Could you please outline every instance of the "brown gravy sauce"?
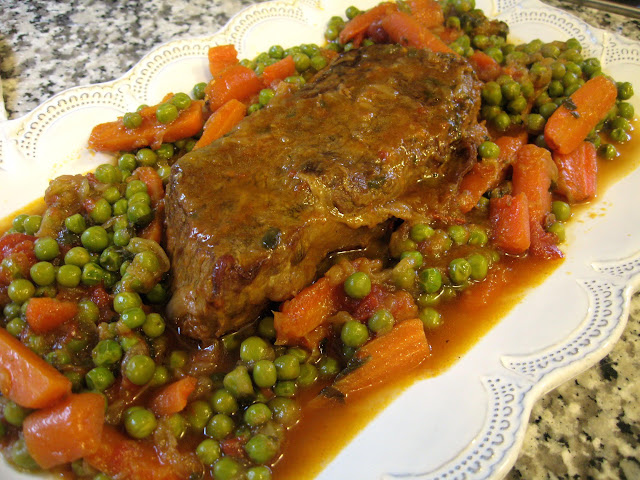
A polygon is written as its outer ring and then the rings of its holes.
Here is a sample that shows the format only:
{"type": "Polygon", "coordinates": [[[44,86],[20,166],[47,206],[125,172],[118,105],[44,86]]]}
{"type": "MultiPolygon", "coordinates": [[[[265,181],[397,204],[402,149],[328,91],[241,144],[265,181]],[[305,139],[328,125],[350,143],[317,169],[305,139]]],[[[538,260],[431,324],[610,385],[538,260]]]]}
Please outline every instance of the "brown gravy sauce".
{"type": "MultiPolygon", "coordinates": [[[[508,289],[492,292],[490,304],[482,300],[485,290],[482,282],[471,287],[457,300],[438,306],[444,322],[440,328],[428,332],[427,336],[432,352],[431,357],[417,370],[386,384],[349,397],[344,404],[332,403],[330,416],[325,408],[311,411],[304,407],[301,421],[287,432],[285,453],[273,469],[273,478],[279,480],[306,480],[317,476],[331,461],[377,413],[381,411],[403,390],[416,381],[441,374],[453,364],[496,324],[521,300],[528,290],[542,283],[561,262],[503,256],[501,272],[507,279],[508,289]]],[[[623,145],[616,145],[620,155],[612,161],[599,160],[598,190],[602,193],[640,166],[640,135],[636,135],[631,141],[623,145]]],[[[42,198],[32,202],[19,211],[0,220],[0,233],[10,229],[13,218],[19,213],[41,214],[46,206],[42,198]]],[[[300,398],[302,405],[315,396],[324,385],[320,385],[314,389],[304,392],[300,398]]],[[[571,255],[570,246],[562,248],[567,255],[571,255]]],[[[576,208],[593,208],[592,204],[576,208]]],[[[633,123],[637,130],[639,123],[637,119],[633,123]]],[[[593,216],[603,214],[594,211],[593,216]]],[[[603,205],[598,211],[607,207],[603,205]]]]}

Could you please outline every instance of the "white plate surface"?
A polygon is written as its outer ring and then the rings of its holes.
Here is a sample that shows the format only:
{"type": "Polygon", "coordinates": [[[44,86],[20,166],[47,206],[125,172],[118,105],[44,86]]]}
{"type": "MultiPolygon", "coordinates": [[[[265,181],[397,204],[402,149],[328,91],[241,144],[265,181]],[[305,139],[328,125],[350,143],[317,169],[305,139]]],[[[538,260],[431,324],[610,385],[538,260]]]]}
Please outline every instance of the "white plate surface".
{"type": "MultiPolygon", "coordinates": [[[[497,479],[505,475],[517,457],[533,403],[544,393],[591,366],[609,351],[625,327],[631,294],[640,284],[640,168],[621,180],[572,221],[568,229],[567,260],[542,285],[529,292],[522,302],[450,369],[440,376],[416,383],[379,414],[319,475],[318,480],[359,479],[497,479]]],[[[21,118],[0,123],[0,216],[6,216],[42,195],[50,179],[63,173],[84,173],[110,157],[88,151],[85,146],[92,125],[108,121],[142,103],[156,104],[166,92],[189,90],[192,85],[207,78],[206,52],[211,45],[234,43],[241,57],[253,57],[267,44],[295,45],[304,42],[322,42],[323,27],[331,15],[344,11],[345,2],[337,0],[272,1],[251,6],[235,17],[216,35],[167,43],[148,53],[133,69],[116,81],[92,86],[73,88],[55,96],[21,118]]],[[[476,3],[489,15],[507,21],[517,40],[578,38],[590,56],[598,57],[606,70],[618,80],[631,81],[640,92],[640,44],[592,27],[573,16],[533,0],[483,0],[476,3]]],[[[23,480],[35,478],[17,473],[0,462],[0,479],[23,480]]],[[[363,9],[375,4],[376,0],[348,1],[363,9]]],[[[634,98],[635,111],[640,111],[640,94],[634,98]]]]}

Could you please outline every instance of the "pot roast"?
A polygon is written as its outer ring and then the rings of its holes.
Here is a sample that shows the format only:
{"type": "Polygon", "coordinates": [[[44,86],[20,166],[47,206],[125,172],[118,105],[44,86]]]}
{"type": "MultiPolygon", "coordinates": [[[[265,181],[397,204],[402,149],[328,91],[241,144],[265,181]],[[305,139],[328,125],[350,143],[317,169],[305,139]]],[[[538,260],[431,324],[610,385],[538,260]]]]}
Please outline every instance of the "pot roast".
{"type": "Polygon", "coordinates": [[[456,202],[459,181],[477,159],[476,146],[482,141],[484,129],[477,124],[481,87],[468,63],[459,57],[390,45],[376,45],[348,51],[296,92],[275,96],[268,106],[246,118],[228,135],[206,147],[187,154],[174,165],[167,193],[167,249],[172,258],[172,298],[167,310],[184,334],[207,342],[255,319],[270,301],[285,301],[314,280],[318,264],[331,252],[360,248],[384,234],[391,218],[426,221],[436,219],[451,222],[461,219],[456,202]]]}

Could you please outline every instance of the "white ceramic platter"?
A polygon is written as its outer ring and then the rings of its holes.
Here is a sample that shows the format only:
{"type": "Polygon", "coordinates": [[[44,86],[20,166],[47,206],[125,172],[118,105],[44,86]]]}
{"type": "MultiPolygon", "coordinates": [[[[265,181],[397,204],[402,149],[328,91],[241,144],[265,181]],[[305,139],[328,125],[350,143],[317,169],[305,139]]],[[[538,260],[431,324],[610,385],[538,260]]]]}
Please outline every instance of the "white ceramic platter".
{"type": "MultiPolygon", "coordinates": [[[[451,368],[440,376],[415,383],[368,424],[319,475],[318,480],[401,478],[414,479],[495,479],[504,476],[517,458],[533,403],[544,393],[594,364],[612,348],[625,326],[631,294],[640,284],[640,169],[621,180],[572,221],[568,229],[567,260],[542,285],[529,292],[512,311],[451,368]]],[[[363,9],[373,5],[378,0],[296,0],[268,2],[251,6],[233,18],[225,28],[213,36],[170,42],[151,51],[129,72],[114,82],[71,89],[51,98],[22,118],[0,123],[0,215],[4,217],[42,195],[50,179],[63,173],[84,173],[110,157],[86,150],[87,136],[94,125],[109,120],[144,103],[155,104],[169,91],[188,91],[194,83],[208,79],[206,53],[210,45],[235,43],[241,58],[255,56],[265,45],[280,44],[286,47],[304,42],[321,42],[326,21],[352,3],[363,9]]],[[[589,55],[599,58],[605,70],[620,80],[636,82],[640,75],[640,44],[592,27],[569,14],[533,0],[481,0],[478,6],[490,15],[506,21],[517,40],[578,38],[589,55]]],[[[0,462],[0,479],[25,480],[34,477],[21,475],[0,462]]],[[[640,111],[640,95],[635,96],[636,111],[640,111]]]]}

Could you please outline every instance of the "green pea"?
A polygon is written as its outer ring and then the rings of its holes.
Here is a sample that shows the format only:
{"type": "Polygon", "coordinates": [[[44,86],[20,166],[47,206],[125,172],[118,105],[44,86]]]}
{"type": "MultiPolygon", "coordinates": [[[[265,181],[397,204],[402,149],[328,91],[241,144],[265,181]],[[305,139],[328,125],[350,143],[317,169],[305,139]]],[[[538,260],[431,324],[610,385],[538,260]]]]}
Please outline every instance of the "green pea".
{"type": "Polygon", "coordinates": [[[158,283],[159,284],[154,285],[150,291],[146,293],[146,298],[149,303],[156,304],[161,304],[165,302],[167,298],[167,293],[165,287],[158,283]]]}
{"type": "Polygon", "coordinates": [[[137,293],[131,292],[122,292],[115,295],[113,302],[113,306],[114,310],[118,313],[122,313],[126,310],[132,308],[139,307],[142,305],[142,301],[140,297],[137,293]]]}
{"type": "Polygon", "coordinates": [[[274,394],[280,397],[284,397],[289,398],[294,397],[297,393],[297,385],[296,381],[286,380],[277,382],[273,389],[274,394]]]}
{"type": "Polygon", "coordinates": [[[99,262],[102,267],[107,270],[113,272],[118,272],[123,261],[122,255],[116,248],[112,247],[107,247],[101,254],[99,258],[99,262]]]}
{"type": "Polygon", "coordinates": [[[34,472],[40,470],[39,466],[31,456],[27,448],[23,437],[19,437],[13,444],[8,452],[8,457],[12,463],[20,469],[34,472]]]}
{"type": "Polygon", "coordinates": [[[553,80],[549,85],[548,89],[548,93],[552,98],[562,96],[564,93],[565,85],[563,84],[563,80],[567,74],[566,72],[562,78],[557,80],[553,80]]]}
{"type": "Polygon", "coordinates": [[[510,112],[515,113],[522,113],[527,107],[527,100],[522,96],[520,96],[512,100],[507,104],[507,108],[510,112]]]}
{"type": "Polygon", "coordinates": [[[34,243],[34,252],[37,258],[42,261],[47,261],[55,259],[60,253],[59,246],[56,240],[50,237],[43,237],[37,239],[34,243]]]}
{"type": "MultiPolygon", "coordinates": [[[[158,155],[152,150],[148,148],[141,148],[136,154],[136,160],[139,165],[146,166],[153,166],[157,163],[158,155]]],[[[126,197],[129,198],[129,196],[126,197]]]]}
{"type": "Polygon", "coordinates": [[[484,141],[478,148],[478,152],[482,158],[497,158],[500,153],[500,149],[498,145],[493,142],[489,141],[484,141]]]}
{"type": "Polygon", "coordinates": [[[237,461],[232,458],[227,456],[223,456],[223,457],[216,461],[213,467],[213,476],[214,480],[234,480],[238,478],[241,472],[241,467],[237,461]]]}
{"type": "Polygon", "coordinates": [[[238,366],[224,376],[223,383],[224,387],[237,398],[252,396],[254,391],[250,376],[247,369],[244,365],[238,366]]]}
{"type": "Polygon", "coordinates": [[[82,269],[81,277],[81,281],[83,285],[92,286],[97,285],[105,280],[106,276],[106,272],[99,266],[94,263],[87,263],[82,269]]]}
{"type": "Polygon", "coordinates": [[[81,238],[81,242],[84,247],[91,252],[100,252],[106,248],[109,244],[109,237],[105,229],[100,226],[92,226],[83,231],[81,238]]]}
{"type": "MultiPolygon", "coordinates": [[[[131,239],[131,235],[128,230],[124,229],[114,231],[113,238],[113,242],[115,246],[123,247],[128,245],[131,239]]],[[[120,262],[118,271],[122,265],[120,262]]]]}
{"type": "Polygon", "coordinates": [[[628,120],[622,117],[616,117],[611,123],[611,128],[614,129],[621,129],[625,131],[625,132],[629,132],[631,130],[631,126],[628,120]]]}
{"type": "Polygon", "coordinates": [[[617,82],[617,88],[618,92],[617,97],[620,100],[627,100],[632,97],[634,93],[632,84],[629,82],[617,82]]]}
{"type": "Polygon", "coordinates": [[[5,403],[3,411],[4,420],[8,423],[16,427],[21,427],[24,420],[29,414],[31,411],[17,404],[10,400],[5,403]]]}
{"type": "Polygon", "coordinates": [[[127,213],[128,203],[127,199],[121,198],[114,203],[112,207],[112,215],[118,217],[127,213]]]}
{"type": "Polygon", "coordinates": [[[611,131],[609,135],[610,135],[611,139],[619,143],[624,143],[628,141],[629,140],[629,136],[625,130],[621,128],[617,128],[619,129],[614,129],[611,131]]]}
{"type": "Polygon", "coordinates": [[[128,199],[128,205],[131,205],[137,203],[141,203],[145,204],[150,205],[151,201],[149,194],[146,192],[138,192],[134,194],[128,199]]]}
{"type": "Polygon", "coordinates": [[[482,117],[487,120],[493,120],[502,111],[500,107],[496,105],[483,105],[481,111],[482,117]]]}
{"type": "Polygon", "coordinates": [[[127,218],[133,223],[138,226],[143,226],[147,224],[152,220],[154,215],[153,211],[149,205],[142,203],[136,203],[134,204],[129,204],[127,211],[127,218]]]}
{"type": "Polygon", "coordinates": [[[449,271],[449,276],[453,283],[460,285],[466,282],[469,278],[471,274],[471,267],[468,261],[462,258],[456,258],[450,262],[448,269],[449,271]]]}
{"type": "Polygon", "coordinates": [[[189,360],[189,356],[187,352],[180,350],[174,350],[169,354],[168,363],[171,368],[176,369],[182,368],[186,366],[189,360]]]}
{"type": "Polygon", "coordinates": [[[503,131],[507,130],[511,124],[511,119],[507,113],[503,112],[502,112],[496,116],[493,120],[494,125],[498,130],[503,131]]]}
{"type": "Polygon", "coordinates": [[[280,356],[274,360],[274,364],[276,368],[277,374],[277,378],[280,380],[295,380],[299,376],[300,372],[300,365],[298,359],[294,355],[286,354],[280,356]]]}
{"type": "Polygon", "coordinates": [[[304,349],[299,347],[292,347],[287,350],[287,354],[293,355],[298,361],[301,365],[305,362],[306,362],[309,357],[309,353],[304,349]]]}
{"type": "Polygon", "coordinates": [[[124,367],[123,372],[128,379],[135,385],[143,385],[149,382],[153,376],[155,369],[155,363],[152,358],[146,355],[135,355],[129,358],[124,367]]]}
{"type": "Polygon", "coordinates": [[[506,82],[501,85],[501,89],[502,97],[508,100],[512,100],[520,96],[521,90],[520,84],[512,80],[507,82],[506,82]]]}
{"type": "Polygon", "coordinates": [[[99,367],[108,367],[120,361],[122,357],[122,348],[116,341],[109,339],[98,341],[98,344],[92,349],[92,358],[95,365],[99,367]]]}
{"type": "Polygon", "coordinates": [[[120,319],[128,328],[133,329],[137,328],[143,325],[146,320],[146,316],[143,310],[139,307],[135,307],[126,310],[120,314],[120,319]]]}
{"type": "Polygon", "coordinates": [[[90,323],[96,323],[99,319],[100,311],[97,305],[93,301],[86,299],[84,299],[78,302],[78,310],[77,319],[83,322],[90,323]]]}
{"type": "Polygon", "coordinates": [[[219,413],[210,418],[205,429],[205,434],[210,437],[220,441],[232,433],[235,427],[235,423],[232,418],[225,414],[219,413]]]}
{"type": "Polygon", "coordinates": [[[471,268],[471,278],[475,280],[480,280],[484,279],[487,275],[489,266],[487,258],[483,255],[479,253],[475,253],[466,258],[471,268]]]}
{"type": "Polygon", "coordinates": [[[31,298],[35,293],[35,287],[29,280],[23,279],[16,279],[10,283],[8,288],[7,293],[12,302],[16,303],[21,305],[31,298]]]}
{"type": "Polygon", "coordinates": [[[117,167],[111,164],[101,164],[96,168],[95,173],[96,179],[100,182],[106,184],[114,184],[119,182],[123,179],[121,173],[117,167]]]}
{"type": "Polygon", "coordinates": [[[165,366],[161,365],[157,365],[151,380],[150,381],[150,386],[161,386],[167,384],[171,379],[171,374],[165,366]]]}
{"type": "Polygon", "coordinates": [[[632,120],[634,116],[635,113],[633,105],[627,102],[619,102],[617,107],[618,109],[618,115],[623,118],[628,120],[632,120]]]}
{"type": "Polygon", "coordinates": [[[275,439],[264,434],[255,434],[245,445],[244,449],[250,459],[257,463],[262,464],[267,463],[275,457],[278,452],[279,447],[275,439]]]}
{"type": "Polygon", "coordinates": [[[35,235],[40,228],[42,217],[39,215],[31,215],[24,219],[23,224],[24,232],[29,235],[35,235]]]}
{"type": "Polygon", "coordinates": [[[416,279],[416,273],[414,269],[410,267],[402,268],[403,264],[398,264],[392,271],[392,279],[396,287],[404,289],[411,289],[415,283],[416,279]]]}
{"type": "Polygon", "coordinates": [[[552,201],[552,212],[558,221],[564,221],[568,220],[571,216],[571,208],[569,204],[565,202],[561,201],[552,201]]]}
{"type": "Polygon", "coordinates": [[[56,366],[60,366],[69,365],[71,362],[71,357],[69,353],[65,350],[61,348],[59,348],[51,351],[45,356],[45,360],[49,363],[56,366]]]}
{"type": "Polygon", "coordinates": [[[274,363],[268,360],[259,360],[254,365],[252,375],[254,381],[258,387],[265,388],[269,388],[276,384],[277,378],[277,369],[274,363]]]}
{"type": "Polygon", "coordinates": [[[308,363],[304,363],[300,365],[300,374],[297,380],[298,385],[303,388],[307,387],[313,384],[317,380],[318,376],[318,369],[313,365],[308,363]]]}
{"type": "Polygon", "coordinates": [[[27,346],[37,354],[41,356],[44,356],[48,347],[46,341],[43,336],[37,335],[29,335],[27,339],[27,346]]]}
{"type": "Polygon", "coordinates": [[[270,57],[276,59],[280,59],[284,58],[284,50],[282,46],[278,45],[274,45],[269,48],[268,53],[270,57]]]}
{"type": "Polygon", "coordinates": [[[115,378],[112,372],[108,368],[104,367],[96,367],[91,370],[85,375],[85,381],[88,387],[92,390],[96,390],[101,392],[105,390],[111,386],[115,382],[115,378]]]}
{"type": "Polygon", "coordinates": [[[546,121],[544,117],[540,114],[530,113],[532,114],[527,115],[527,128],[528,132],[534,134],[538,134],[542,132],[544,128],[546,121]]]}
{"type": "Polygon", "coordinates": [[[118,201],[121,197],[121,195],[119,189],[115,186],[111,186],[104,190],[102,194],[102,198],[108,202],[112,207],[113,209],[113,204],[118,201]]]}
{"type": "Polygon", "coordinates": [[[614,145],[610,144],[603,144],[598,150],[598,154],[603,158],[609,160],[616,158],[618,154],[617,150],[614,145]]]}
{"type": "Polygon", "coordinates": [[[275,95],[275,91],[274,90],[270,88],[265,88],[267,89],[262,89],[259,93],[259,97],[258,97],[260,105],[267,105],[273,97],[275,95]]]}
{"type": "Polygon", "coordinates": [[[369,329],[373,332],[379,334],[383,334],[388,332],[392,329],[395,322],[395,319],[392,313],[388,310],[384,309],[381,309],[374,312],[368,320],[367,324],[369,329]]]}
{"type": "Polygon", "coordinates": [[[356,348],[362,346],[368,340],[369,334],[367,327],[358,321],[355,320],[351,320],[344,323],[341,330],[340,337],[344,345],[348,347],[352,347],[356,348]]]}
{"type": "Polygon", "coordinates": [[[12,226],[16,231],[20,233],[24,232],[24,221],[28,218],[28,214],[21,214],[16,216],[12,222],[12,226]]]}
{"type": "Polygon", "coordinates": [[[232,393],[225,389],[217,389],[213,394],[210,400],[210,402],[214,410],[218,413],[229,415],[234,414],[238,409],[238,404],[236,398],[232,393]]]}
{"type": "Polygon", "coordinates": [[[345,292],[350,298],[361,299],[367,296],[371,290],[371,281],[368,275],[363,272],[355,272],[346,279],[344,283],[344,288],[345,292]]]}
{"type": "Polygon", "coordinates": [[[259,337],[254,336],[248,338],[243,341],[240,347],[240,359],[244,362],[251,365],[259,360],[266,359],[273,359],[274,357],[273,348],[266,341],[259,337]]]}
{"type": "Polygon", "coordinates": [[[199,100],[204,99],[205,95],[206,86],[207,86],[206,82],[200,82],[196,84],[195,84],[192,90],[192,94],[193,98],[199,100]]]}
{"type": "Polygon", "coordinates": [[[271,480],[272,477],[271,472],[268,467],[262,465],[258,466],[252,467],[247,470],[246,475],[247,480],[271,480]]]}
{"type": "Polygon", "coordinates": [[[322,54],[318,54],[311,57],[311,67],[317,71],[321,70],[327,66],[327,61],[323,55],[322,54]]]}
{"type": "Polygon", "coordinates": [[[300,86],[304,85],[306,83],[305,78],[299,75],[294,75],[285,78],[284,81],[287,83],[295,85],[300,86]]]}
{"type": "Polygon", "coordinates": [[[129,153],[125,153],[119,157],[118,162],[118,169],[125,171],[134,171],[137,166],[136,158],[133,154],[129,153]]]}
{"type": "Polygon", "coordinates": [[[179,110],[183,110],[187,108],[191,105],[191,99],[186,93],[180,92],[172,96],[171,103],[179,110]]]}
{"type": "Polygon", "coordinates": [[[263,106],[263,105],[259,103],[255,103],[251,105],[250,105],[247,111],[248,114],[250,115],[261,109],[263,106]]]}
{"type": "Polygon", "coordinates": [[[446,26],[450,28],[456,29],[460,29],[461,27],[461,22],[459,17],[455,16],[449,16],[446,20],[446,26]]]}
{"type": "Polygon", "coordinates": [[[160,105],[159,105],[156,111],[156,117],[158,121],[163,124],[168,124],[172,122],[177,119],[179,113],[178,108],[174,105],[170,103],[165,103],[160,105]]]}
{"type": "Polygon", "coordinates": [[[433,228],[427,225],[423,224],[417,224],[411,227],[410,234],[410,238],[415,242],[421,242],[433,236],[434,232],[433,228]]]}
{"type": "Polygon", "coordinates": [[[213,414],[212,408],[208,403],[201,400],[196,400],[187,406],[187,418],[194,429],[199,431],[204,429],[208,423],[209,420],[213,414]]]}
{"type": "Polygon", "coordinates": [[[325,39],[331,42],[331,41],[336,40],[339,34],[339,29],[334,26],[329,25],[325,30],[324,35],[325,39]]]}
{"type": "Polygon", "coordinates": [[[540,114],[545,120],[549,118],[557,108],[556,104],[552,102],[548,102],[550,103],[545,104],[540,107],[539,108],[539,112],[540,114]]]}
{"type": "Polygon", "coordinates": [[[461,245],[466,244],[469,238],[469,232],[464,226],[460,225],[453,225],[448,228],[447,232],[450,237],[457,245],[461,245]]]}
{"type": "Polygon", "coordinates": [[[16,303],[10,302],[5,305],[3,309],[3,313],[6,319],[11,319],[17,317],[19,317],[21,313],[21,307],[20,305],[16,303]]]}
{"type": "Polygon", "coordinates": [[[430,293],[434,293],[440,290],[442,283],[442,274],[438,269],[434,268],[428,268],[420,272],[419,279],[420,285],[425,292],[430,293]]]}
{"type": "Polygon", "coordinates": [[[139,127],[142,123],[143,119],[139,112],[128,112],[123,115],[122,120],[124,126],[128,129],[134,129],[139,127]]]}
{"type": "Polygon", "coordinates": [[[546,230],[549,232],[555,234],[558,240],[558,243],[562,243],[565,241],[566,237],[566,233],[565,226],[560,222],[555,222],[546,230]]]}
{"type": "Polygon", "coordinates": [[[493,81],[492,81],[485,84],[481,92],[482,98],[487,104],[492,105],[499,105],[502,101],[502,95],[501,88],[499,84],[493,81]]]}
{"type": "Polygon", "coordinates": [[[337,374],[340,370],[340,366],[338,362],[335,358],[326,356],[322,357],[318,363],[318,370],[321,376],[326,377],[331,377],[337,374]]]}
{"type": "Polygon", "coordinates": [[[17,337],[20,335],[26,326],[26,322],[20,318],[14,318],[6,324],[6,329],[12,336],[17,337]]]}
{"type": "Polygon", "coordinates": [[[143,332],[150,338],[156,338],[160,336],[164,333],[166,325],[164,320],[160,314],[156,313],[151,313],[147,315],[142,327],[143,332]]]}
{"type": "Polygon", "coordinates": [[[422,266],[423,262],[423,255],[418,251],[414,250],[412,251],[408,251],[402,252],[401,256],[401,260],[408,258],[409,263],[412,268],[418,268],[422,266]]]}
{"type": "Polygon", "coordinates": [[[427,329],[433,329],[439,327],[443,323],[441,315],[438,311],[431,307],[427,307],[422,309],[419,313],[419,317],[422,322],[427,329]]]}
{"type": "Polygon", "coordinates": [[[494,59],[497,63],[502,64],[504,60],[504,55],[499,47],[490,47],[485,50],[485,53],[494,59]]]}
{"type": "Polygon", "coordinates": [[[222,453],[219,443],[215,440],[211,439],[204,439],[196,448],[196,454],[199,459],[203,464],[208,465],[212,465],[221,457],[222,453]]]}
{"type": "Polygon", "coordinates": [[[167,423],[171,432],[176,439],[182,438],[185,434],[187,430],[187,422],[185,418],[179,413],[175,413],[167,418],[167,423]]]}
{"type": "Polygon", "coordinates": [[[265,423],[272,418],[272,412],[266,404],[262,403],[254,403],[248,407],[245,411],[243,416],[245,423],[252,427],[256,427],[265,423]]]}
{"type": "Polygon", "coordinates": [[[473,225],[469,229],[469,235],[468,244],[476,246],[484,246],[488,241],[488,236],[485,230],[481,227],[473,225]]]}
{"type": "Polygon", "coordinates": [[[56,280],[59,285],[64,287],[71,288],[77,287],[80,283],[82,274],[82,270],[78,266],[74,265],[63,265],[58,268],[56,275],[56,280]]]}
{"type": "Polygon", "coordinates": [[[309,56],[308,56],[303,53],[297,53],[293,55],[294,64],[295,62],[295,67],[298,72],[303,72],[309,68],[311,64],[309,56]]]}
{"type": "Polygon", "coordinates": [[[35,264],[30,268],[30,276],[33,281],[36,285],[43,286],[51,285],[55,280],[55,269],[53,265],[49,262],[42,261],[35,264]]]}
{"type": "Polygon", "coordinates": [[[136,439],[141,439],[150,436],[157,427],[157,421],[155,415],[148,409],[139,406],[135,406],[126,410],[124,414],[124,423],[125,429],[130,436],[136,439]]]}

